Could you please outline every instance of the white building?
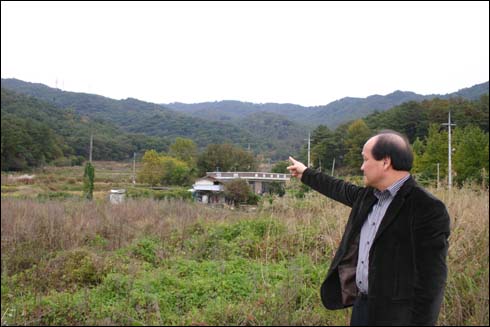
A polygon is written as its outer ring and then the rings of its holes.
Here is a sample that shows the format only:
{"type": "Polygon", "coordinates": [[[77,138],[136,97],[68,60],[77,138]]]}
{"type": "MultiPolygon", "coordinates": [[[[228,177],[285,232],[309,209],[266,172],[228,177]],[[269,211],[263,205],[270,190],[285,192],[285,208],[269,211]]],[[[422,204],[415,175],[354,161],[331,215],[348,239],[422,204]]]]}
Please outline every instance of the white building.
{"type": "Polygon", "coordinates": [[[197,180],[190,191],[191,191],[198,202],[207,203],[225,203],[224,186],[228,182],[237,179],[245,179],[250,186],[253,192],[260,195],[269,192],[271,182],[276,182],[285,183],[290,180],[291,175],[287,174],[260,172],[207,172],[205,177],[203,177],[197,180]]]}

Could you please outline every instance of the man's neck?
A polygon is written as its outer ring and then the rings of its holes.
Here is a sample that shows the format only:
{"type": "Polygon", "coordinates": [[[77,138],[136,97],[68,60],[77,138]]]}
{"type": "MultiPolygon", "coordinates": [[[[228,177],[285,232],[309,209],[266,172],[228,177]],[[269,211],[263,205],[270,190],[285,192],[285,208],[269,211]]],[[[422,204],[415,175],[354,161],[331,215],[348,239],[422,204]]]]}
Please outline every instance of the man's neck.
{"type": "Polygon", "coordinates": [[[377,188],[379,191],[383,191],[401,179],[409,175],[409,172],[405,171],[395,171],[387,177],[377,188]]]}

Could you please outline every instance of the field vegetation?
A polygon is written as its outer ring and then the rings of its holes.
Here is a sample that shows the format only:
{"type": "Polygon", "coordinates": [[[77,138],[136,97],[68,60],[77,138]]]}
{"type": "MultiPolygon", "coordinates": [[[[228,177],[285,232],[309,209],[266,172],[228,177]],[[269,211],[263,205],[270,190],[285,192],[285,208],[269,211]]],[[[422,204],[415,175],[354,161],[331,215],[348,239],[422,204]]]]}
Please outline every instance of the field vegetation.
{"type": "MultiPolygon", "coordinates": [[[[83,167],[51,168],[32,172],[33,178],[16,178],[20,175],[2,174],[1,225],[1,291],[2,325],[348,325],[351,310],[327,311],[320,302],[319,289],[341,237],[350,209],[314,192],[304,192],[297,182],[291,182],[283,197],[263,197],[256,207],[245,209],[211,207],[198,204],[185,197],[182,190],[153,190],[145,185],[131,185],[131,164],[95,162],[95,178],[94,201],[82,199],[83,167]],[[107,192],[112,188],[125,188],[140,195],[128,197],[123,204],[110,204],[107,192]],[[166,191],[175,195],[166,197],[166,191]]],[[[478,183],[452,189],[428,187],[430,191],[445,203],[451,216],[451,235],[448,261],[449,273],[444,301],[438,323],[442,325],[489,325],[489,274],[489,190],[478,183]]]]}

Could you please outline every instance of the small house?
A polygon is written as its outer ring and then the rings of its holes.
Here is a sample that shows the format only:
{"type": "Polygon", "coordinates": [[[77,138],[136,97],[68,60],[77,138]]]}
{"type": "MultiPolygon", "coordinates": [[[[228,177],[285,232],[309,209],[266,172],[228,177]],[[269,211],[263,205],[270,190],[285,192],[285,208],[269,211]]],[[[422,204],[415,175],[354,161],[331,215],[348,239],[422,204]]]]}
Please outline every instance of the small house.
{"type": "Polygon", "coordinates": [[[285,183],[290,180],[290,174],[259,172],[207,172],[205,176],[197,180],[193,186],[189,191],[193,192],[193,197],[199,202],[209,204],[225,203],[224,186],[227,182],[237,179],[245,179],[254,193],[260,195],[269,192],[271,182],[285,183]]]}

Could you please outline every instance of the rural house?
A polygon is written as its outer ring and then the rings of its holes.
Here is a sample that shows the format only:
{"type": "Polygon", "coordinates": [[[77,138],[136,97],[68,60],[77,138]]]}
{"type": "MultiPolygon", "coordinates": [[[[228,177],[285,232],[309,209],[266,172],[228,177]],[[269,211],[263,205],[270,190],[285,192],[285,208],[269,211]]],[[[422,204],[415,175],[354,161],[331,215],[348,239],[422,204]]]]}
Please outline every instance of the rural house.
{"type": "Polygon", "coordinates": [[[269,192],[270,184],[272,182],[276,182],[285,183],[290,180],[290,174],[259,172],[207,172],[205,176],[197,180],[190,191],[193,192],[193,196],[198,202],[207,203],[225,203],[224,186],[227,182],[237,179],[245,179],[248,183],[254,193],[260,195],[269,192]]]}

